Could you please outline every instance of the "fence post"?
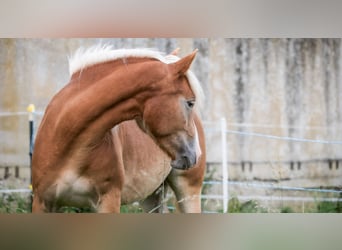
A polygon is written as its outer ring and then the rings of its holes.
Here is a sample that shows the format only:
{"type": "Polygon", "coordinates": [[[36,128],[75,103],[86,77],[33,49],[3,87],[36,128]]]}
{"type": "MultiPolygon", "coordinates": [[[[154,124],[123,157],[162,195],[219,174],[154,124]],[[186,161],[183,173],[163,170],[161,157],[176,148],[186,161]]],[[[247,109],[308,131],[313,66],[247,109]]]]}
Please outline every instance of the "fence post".
{"type": "Polygon", "coordinates": [[[223,190],[223,212],[226,213],[228,212],[229,192],[228,194],[228,169],[227,150],[226,132],[227,128],[226,120],[225,118],[221,118],[221,138],[222,158],[222,178],[223,186],[222,184],[223,190]]]}
{"type": "Polygon", "coordinates": [[[27,107],[27,111],[29,112],[29,146],[30,164],[30,168],[31,166],[32,161],[33,147],[33,139],[34,119],[33,114],[35,110],[35,106],[32,104],[31,104],[27,107]]]}
{"type": "MultiPolygon", "coordinates": [[[[30,104],[27,108],[27,110],[29,113],[29,147],[30,165],[30,172],[32,172],[32,159],[34,143],[33,141],[34,127],[34,116],[35,108],[34,104],[30,104]]],[[[32,180],[32,175],[30,175],[30,186],[31,188],[32,180]]]]}

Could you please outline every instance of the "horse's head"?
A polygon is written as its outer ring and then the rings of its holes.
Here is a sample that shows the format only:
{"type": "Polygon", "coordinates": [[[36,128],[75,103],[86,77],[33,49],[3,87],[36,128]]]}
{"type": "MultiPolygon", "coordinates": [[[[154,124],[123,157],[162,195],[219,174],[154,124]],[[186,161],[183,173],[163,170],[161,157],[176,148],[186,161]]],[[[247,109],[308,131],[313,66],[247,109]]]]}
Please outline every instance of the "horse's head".
{"type": "Polygon", "coordinates": [[[196,51],[175,62],[164,65],[166,74],[160,81],[154,82],[154,95],[145,102],[142,119],[138,120],[140,127],[152,137],[156,142],[171,158],[171,166],[178,169],[187,169],[193,166],[198,160],[201,154],[197,131],[194,121],[194,107],[196,103],[196,96],[190,84],[187,76],[187,72],[196,54],[196,51]]]}

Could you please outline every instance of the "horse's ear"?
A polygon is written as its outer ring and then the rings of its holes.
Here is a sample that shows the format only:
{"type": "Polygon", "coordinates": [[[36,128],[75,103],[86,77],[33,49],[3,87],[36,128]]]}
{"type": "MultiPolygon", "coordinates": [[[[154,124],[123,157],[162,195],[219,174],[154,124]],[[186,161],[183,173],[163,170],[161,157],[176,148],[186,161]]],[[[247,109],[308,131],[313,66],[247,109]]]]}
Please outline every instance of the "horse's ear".
{"type": "Polygon", "coordinates": [[[190,54],[184,57],[178,61],[174,63],[173,63],[175,71],[175,75],[176,74],[182,75],[185,74],[188,70],[195,57],[198,50],[196,49],[190,54]]]}
{"type": "Polygon", "coordinates": [[[177,56],[180,50],[180,48],[177,48],[171,52],[170,55],[172,55],[177,56]]]}

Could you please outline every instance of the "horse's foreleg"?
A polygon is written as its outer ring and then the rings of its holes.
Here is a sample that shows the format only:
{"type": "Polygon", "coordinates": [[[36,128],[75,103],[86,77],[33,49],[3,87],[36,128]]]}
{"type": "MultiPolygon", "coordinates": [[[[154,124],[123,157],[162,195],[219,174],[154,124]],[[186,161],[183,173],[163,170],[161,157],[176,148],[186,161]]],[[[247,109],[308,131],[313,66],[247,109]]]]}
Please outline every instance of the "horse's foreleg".
{"type": "Polygon", "coordinates": [[[97,212],[102,213],[120,213],[121,199],[121,190],[116,188],[114,190],[114,188],[108,192],[101,197],[99,207],[98,205],[97,212]]]}
{"type": "MultiPolygon", "coordinates": [[[[183,213],[201,213],[201,187],[199,186],[189,186],[188,183],[184,182],[183,183],[178,185],[177,187],[174,191],[177,199],[177,204],[180,212],[183,213]]],[[[182,180],[179,181],[182,182],[182,180]]]]}
{"type": "Polygon", "coordinates": [[[32,205],[32,213],[42,213],[47,212],[47,210],[43,201],[39,199],[40,198],[36,195],[34,195],[32,205]]]}
{"type": "Polygon", "coordinates": [[[177,200],[177,204],[178,208],[181,213],[201,213],[201,193],[203,178],[202,169],[195,168],[187,171],[173,169],[167,179],[168,182],[175,194],[177,200]],[[191,172],[198,172],[201,174],[196,175],[191,172]]]}

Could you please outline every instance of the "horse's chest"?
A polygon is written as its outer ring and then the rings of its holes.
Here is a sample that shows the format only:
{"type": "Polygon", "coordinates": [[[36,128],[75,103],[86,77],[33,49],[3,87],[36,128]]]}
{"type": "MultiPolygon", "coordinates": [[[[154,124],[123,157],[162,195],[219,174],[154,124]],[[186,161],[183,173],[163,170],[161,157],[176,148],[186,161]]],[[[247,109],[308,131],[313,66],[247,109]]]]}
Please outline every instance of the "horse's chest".
{"type": "Polygon", "coordinates": [[[170,164],[159,164],[155,163],[154,165],[145,166],[139,165],[141,166],[131,166],[131,168],[126,169],[124,185],[122,192],[122,203],[126,204],[130,203],[144,199],[153,193],[163,182],[169,174],[171,170],[170,164]]]}

